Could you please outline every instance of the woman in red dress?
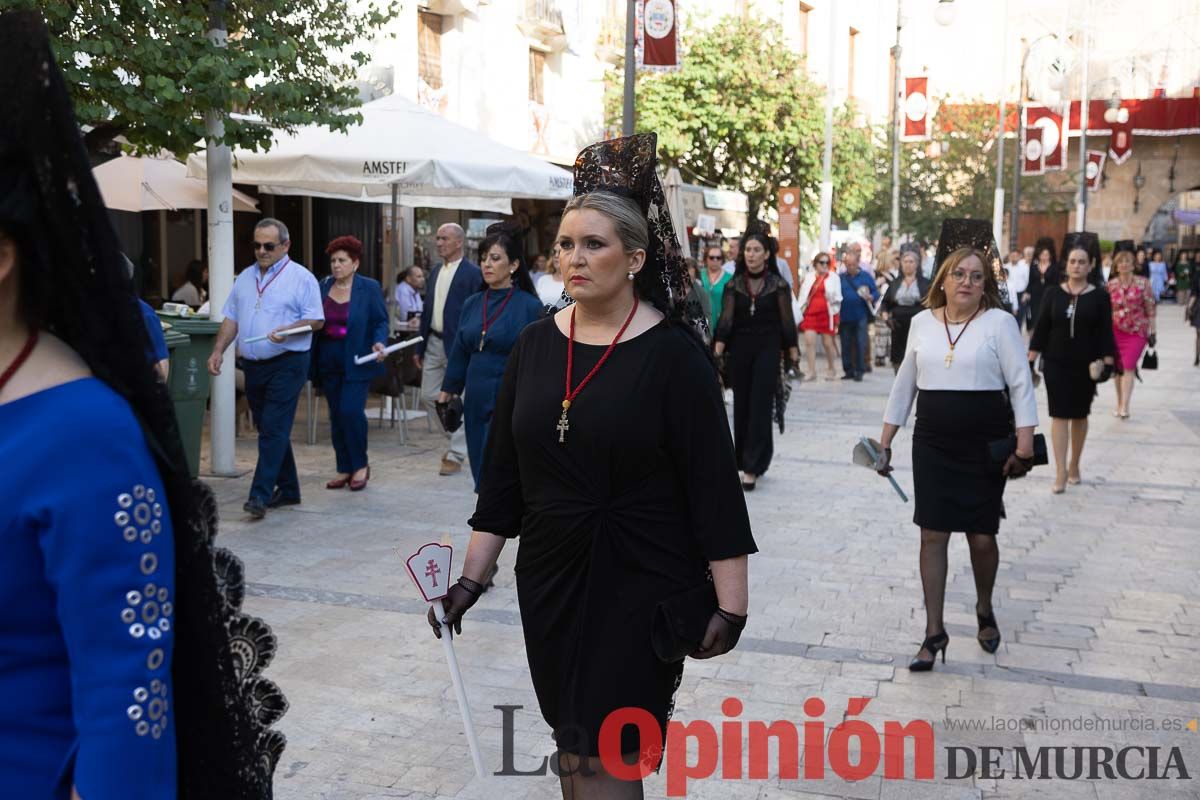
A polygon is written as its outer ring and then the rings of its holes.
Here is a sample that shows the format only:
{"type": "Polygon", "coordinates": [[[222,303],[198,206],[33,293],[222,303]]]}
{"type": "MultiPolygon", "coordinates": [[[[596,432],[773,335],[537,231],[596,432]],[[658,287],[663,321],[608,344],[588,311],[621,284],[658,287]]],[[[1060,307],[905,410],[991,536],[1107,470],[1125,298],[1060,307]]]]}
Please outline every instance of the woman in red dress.
{"type": "Polygon", "coordinates": [[[835,341],[838,325],[838,316],[842,300],[840,279],[829,280],[831,260],[827,253],[818,253],[813,262],[814,270],[807,270],[799,293],[801,322],[798,329],[804,334],[808,365],[809,380],[816,380],[816,337],[820,334],[828,366],[825,380],[835,380],[837,376],[834,361],[836,350],[835,341]]]}

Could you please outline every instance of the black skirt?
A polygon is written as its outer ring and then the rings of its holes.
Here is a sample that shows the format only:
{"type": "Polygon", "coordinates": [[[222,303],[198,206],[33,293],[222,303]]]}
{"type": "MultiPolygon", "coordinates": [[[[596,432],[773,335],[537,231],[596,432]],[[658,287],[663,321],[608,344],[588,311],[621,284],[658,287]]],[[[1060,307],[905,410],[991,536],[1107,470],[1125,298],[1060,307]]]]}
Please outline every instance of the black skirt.
{"type": "Polygon", "coordinates": [[[1000,391],[945,391],[919,390],[917,400],[916,422],[913,435],[914,523],[923,528],[937,531],[997,534],[1000,520],[1004,516],[1003,495],[1006,479],[1001,472],[1002,466],[990,461],[988,443],[1005,438],[1012,433],[1011,412],[1006,394],[1000,391]]]}
{"type": "Polygon", "coordinates": [[[1096,395],[1096,384],[1092,381],[1088,369],[1088,362],[1043,356],[1043,373],[1047,393],[1049,414],[1052,418],[1065,419],[1084,419],[1090,415],[1093,400],[1096,395]]]}

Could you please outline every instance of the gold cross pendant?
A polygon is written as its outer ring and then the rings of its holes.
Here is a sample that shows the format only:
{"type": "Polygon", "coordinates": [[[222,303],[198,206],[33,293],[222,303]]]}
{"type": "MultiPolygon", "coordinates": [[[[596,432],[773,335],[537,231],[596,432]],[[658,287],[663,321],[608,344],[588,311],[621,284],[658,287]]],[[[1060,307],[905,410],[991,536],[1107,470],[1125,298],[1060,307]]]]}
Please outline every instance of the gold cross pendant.
{"type": "Polygon", "coordinates": [[[944,365],[946,368],[950,368],[954,357],[954,350],[953,345],[945,357],[944,361],[944,365]]]}
{"type": "Polygon", "coordinates": [[[559,436],[559,443],[565,443],[565,436],[570,427],[567,417],[567,413],[570,406],[570,401],[563,399],[562,412],[557,424],[557,429],[559,436]]]}

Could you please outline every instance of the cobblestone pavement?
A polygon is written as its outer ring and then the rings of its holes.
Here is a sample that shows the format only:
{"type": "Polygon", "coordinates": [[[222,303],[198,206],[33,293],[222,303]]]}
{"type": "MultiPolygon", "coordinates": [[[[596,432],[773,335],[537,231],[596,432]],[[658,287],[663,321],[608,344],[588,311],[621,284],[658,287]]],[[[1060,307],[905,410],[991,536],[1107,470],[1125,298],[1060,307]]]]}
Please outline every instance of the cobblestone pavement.
{"type": "MultiPolygon", "coordinates": [[[[735,653],[709,662],[688,661],[674,719],[722,722],[721,702],[732,695],[745,702],[741,720],[814,721],[801,705],[809,696],[822,698],[827,732],[844,718],[849,697],[871,698],[861,717],[882,730],[883,720],[930,720],[936,735],[936,779],[914,782],[910,757],[903,780],[883,780],[883,766],[865,780],[781,780],[772,747],[770,779],[691,781],[689,798],[1020,798],[1199,797],[1200,733],[1128,730],[1143,719],[1185,721],[1200,716],[1200,525],[1200,369],[1191,368],[1192,339],[1175,306],[1165,306],[1159,353],[1162,369],[1136,388],[1129,421],[1112,418],[1113,386],[1101,386],[1083,463],[1083,484],[1053,497],[1051,467],[1009,485],[995,607],[1005,641],[993,656],[975,643],[974,589],[964,537],[953,539],[947,595],[948,663],[922,675],[904,668],[922,636],[923,616],[912,513],[879,477],[848,462],[856,436],[877,436],[891,370],[877,370],[860,383],[818,381],[797,387],[771,471],[748,499],[760,553],[751,559],[751,621],[735,653]],[[1192,780],[1011,780],[1012,751],[1017,745],[1178,746],[1192,780]],[[946,780],[947,746],[1004,747],[1008,777],[946,780]],[[1025,730],[962,730],[959,723],[993,724],[996,717],[1025,730]],[[1091,731],[1060,730],[1053,725],[1101,727],[1091,731]]],[[[436,475],[442,442],[421,420],[406,447],[393,429],[371,426],[372,480],[365,493],[325,491],[334,460],[324,424],[316,446],[306,446],[300,420],[294,433],[305,501],[252,524],[241,512],[250,478],[212,480],[222,504],[222,541],[246,561],[249,611],[270,621],[279,637],[279,655],[268,673],[287,693],[292,707],[280,725],[290,741],[275,776],[278,800],[375,800],[394,797],[498,800],[559,797],[554,777],[474,777],[441,650],[422,619],[424,608],[396,556],[448,535],[461,554],[473,501],[468,472],[449,478],[436,475]]],[[[501,769],[502,716],[496,705],[524,706],[513,714],[514,767],[531,770],[553,749],[529,681],[512,575],[515,546],[503,553],[497,585],[470,614],[457,649],[489,770],[501,769]]],[[[896,446],[897,479],[911,489],[907,432],[896,446]]],[[[238,440],[239,467],[253,468],[254,439],[238,440]]],[[[665,797],[665,773],[647,780],[647,797],[665,797]]]]}

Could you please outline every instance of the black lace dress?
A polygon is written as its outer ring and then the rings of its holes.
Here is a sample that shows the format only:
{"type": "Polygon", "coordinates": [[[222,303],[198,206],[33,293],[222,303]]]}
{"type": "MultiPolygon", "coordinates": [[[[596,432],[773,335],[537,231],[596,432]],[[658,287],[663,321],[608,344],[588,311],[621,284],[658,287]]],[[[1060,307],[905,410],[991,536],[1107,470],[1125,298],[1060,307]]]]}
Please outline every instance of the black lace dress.
{"type": "MultiPolygon", "coordinates": [[[[595,757],[600,727],[608,714],[627,705],[648,710],[665,730],[683,665],[660,663],[650,647],[650,623],[658,601],[703,583],[708,562],[755,552],[715,373],[698,339],[680,326],[665,322],[619,345],[572,405],[563,443],[558,430],[566,364],[567,340],[551,317],[528,326],[512,352],[497,399],[472,528],[520,540],[515,573],[530,672],[544,718],[554,730],[560,750],[595,757]]],[[[607,348],[575,343],[573,386],[583,379],[607,348]]],[[[635,727],[628,726],[622,740],[623,753],[640,749],[635,727]]]]}
{"type": "Polygon", "coordinates": [[[773,455],[772,421],[783,430],[783,416],[788,394],[788,383],[782,371],[782,355],[785,350],[797,347],[797,327],[792,313],[789,287],[778,273],[768,272],[758,295],[752,299],[744,276],[738,275],[726,285],[715,340],[724,343],[729,354],[728,380],[734,395],[734,442],[739,469],[757,476],[766,473],[773,455]]]}

